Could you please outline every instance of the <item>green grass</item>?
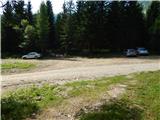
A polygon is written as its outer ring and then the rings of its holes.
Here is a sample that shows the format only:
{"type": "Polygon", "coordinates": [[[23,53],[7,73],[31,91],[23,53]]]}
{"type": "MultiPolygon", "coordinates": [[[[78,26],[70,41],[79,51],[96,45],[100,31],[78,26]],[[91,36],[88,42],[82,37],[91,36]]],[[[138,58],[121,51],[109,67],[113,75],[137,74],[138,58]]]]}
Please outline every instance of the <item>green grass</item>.
{"type": "Polygon", "coordinates": [[[69,83],[64,86],[72,88],[69,92],[68,90],[68,95],[73,97],[78,96],[82,96],[80,95],[91,97],[95,97],[99,95],[100,95],[100,93],[102,94],[107,91],[109,85],[123,82],[127,80],[128,79],[124,76],[115,76],[117,77],[103,78],[91,81],[81,81],[69,83]]]}
{"type": "Polygon", "coordinates": [[[102,94],[107,89],[109,85],[121,82],[125,80],[126,80],[125,76],[115,76],[117,77],[104,78],[92,81],[82,81],[78,82],[68,83],[64,85],[55,86],[53,85],[46,85],[42,87],[35,87],[35,86],[27,88],[24,89],[24,88],[19,89],[14,92],[10,92],[3,96],[2,97],[2,120],[10,120],[10,119],[14,120],[18,120],[31,116],[33,112],[34,113],[38,112],[42,110],[48,106],[61,105],[59,104],[63,102],[63,100],[70,98],[79,96],[92,97],[98,97],[100,91],[102,94]],[[67,97],[65,97],[59,93],[64,92],[68,93],[67,94],[67,97]],[[65,90],[69,88],[72,88],[68,91],[65,90]]]}
{"type": "Polygon", "coordinates": [[[125,76],[118,76],[114,77],[97,79],[92,81],[82,81],[69,83],[62,85],[46,85],[39,87],[34,86],[26,88],[22,88],[10,93],[3,95],[1,100],[2,120],[20,120],[29,117],[34,113],[40,112],[47,107],[59,106],[67,100],[71,98],[77,97],[88,98],[93,100],[96,99],[100,99],[101,94],[105,93],[108,89],[110,85],[113,85],[119,83],[123,84],[127,84],[131,80],[137,80],[136,85],[130,85],[125,95],[121,99],[113,100],[104,105],[97,111],[93,111],[86,114],[82,114],[80,119],[83,120],[139,120],[160,120],[160,71],[156,71],[158,72],[153,72],[141,73],[133,75],[132,74],[133,78],[129,78],[125,76]]]}
{"type": "Polygon", "coordinates": [[[129,102],[123,99],[119,100],[113,100],[104,105],[99,108],[99,111],[90,112],[81,116],[80,120],[141,120],[141,114],[142,110],[136,107],[129,107],[131,106],[129,102]]]}
{"type": "Polygon", "coordinates": [[[142,120],[160,120],[160,71],[156,72],[142,73],[136,75],[135,78],[139,80],[139,85],[138,83],[136,87],[135,85],[135,94],[130,95],[129,98],[133,100],[134,102],[134,104],[136,104],[140,106],[144,109],[144,111],[142,115],[142,120]]]}
{"type": "Polygon", "coordinates": [[[32,63],[24,62],[20,62],[16,61],[18,62],[12,62],[2,63],[1,66],[2,70],[16,69],[27,69],[35,67],[36,65],[32,63]]]}
{"type": "Polygon", "coordinates": [[[137,84],[135,85],[130,85],[126,94],[120,99],[114,100],[102,106],[101,107],[99,111],[95,111],[84,114],[81,116],[81,120],[160,120],[160,71],[156,71],[158,72],[149,72],[137,74],[131,79],[137,79],[137,84]]]}
{"type": "Polygon", "coordinates": [[[44,85],[43,87],[38,87],[34,86],[27,88],[20,89],[14,92],[10,92],[2,97],[1,102],[2,100],[1,106],[2,114],[1,112],[2,118],[2,120],[20,120],[30,116],[33,113],[39,112],[41,109],[47,106],[52,106],[59,103],[62,99],[61,97],[56,95],[55,86],[44,85]]]}

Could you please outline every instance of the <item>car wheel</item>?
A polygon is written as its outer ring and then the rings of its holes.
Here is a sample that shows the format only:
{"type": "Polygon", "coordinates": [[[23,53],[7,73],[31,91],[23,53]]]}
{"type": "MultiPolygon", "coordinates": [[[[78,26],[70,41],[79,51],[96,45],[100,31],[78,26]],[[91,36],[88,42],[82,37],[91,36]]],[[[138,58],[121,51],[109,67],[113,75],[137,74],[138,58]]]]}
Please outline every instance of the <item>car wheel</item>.
{"type": "Polygon", "coordinates": [[[39,57],[35,56],[35,60],[36,59],[39,57]]]}

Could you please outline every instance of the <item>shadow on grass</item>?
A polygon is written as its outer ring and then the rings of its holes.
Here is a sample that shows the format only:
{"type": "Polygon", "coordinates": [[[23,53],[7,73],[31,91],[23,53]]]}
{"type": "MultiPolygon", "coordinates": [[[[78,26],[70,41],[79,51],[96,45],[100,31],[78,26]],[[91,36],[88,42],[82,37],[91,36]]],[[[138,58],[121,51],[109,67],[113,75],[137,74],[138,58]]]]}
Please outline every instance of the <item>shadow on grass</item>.
{"type": "Polygon", "coordinates": [[[88,113],[83,114],[80,118],[80,120],[140,120],[141,118],[141,113],[144,111],[137,106],[129,103],[128,101],[122,100],[113,100],[108,104],[106,104],[100,107],[99,110],[90,112],[88,113]]]}
{"type": "Polygon", "coordinates": [[[33,102],[28,99],[29,100],[25,99],[22,101],[16,101],[18,100],[11,98],[13,97],[8,97],[10,98],[3,98],[1,101],[1,119],[4,120],[21,120],[25,118],[29,117],[33,114],[31,113],[36,113],[39,109],[39,108],[36,103],[33,102]]]}

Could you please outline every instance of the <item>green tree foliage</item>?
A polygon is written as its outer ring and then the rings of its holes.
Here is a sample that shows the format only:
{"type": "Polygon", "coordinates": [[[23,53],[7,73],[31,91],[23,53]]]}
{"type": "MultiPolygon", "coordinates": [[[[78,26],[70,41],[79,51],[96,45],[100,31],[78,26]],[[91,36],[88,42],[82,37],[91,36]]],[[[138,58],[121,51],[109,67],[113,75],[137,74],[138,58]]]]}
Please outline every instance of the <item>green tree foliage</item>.
{"type": "Polygon", "coordinates": [[[147,24],[148,28],[152,26],[155,22],[155,21],[160,14],[160,1],[152,1],[152,2],[147,11],[147,24]]]}
{"type": "Polygon", "coordinates": [[[15,15],[15,21],[17,25],[20,25],[22,19],[26,19],[27,18],[26,15],[26,11],[24,7],[25,5],[24,0],[19,0],[17,1],[13,1],[13,5],[15,14],[14,17],[15,15]]]}
{"type": "Polygon", "coordinates": [[[76,36],[75,32],[77,21],[76,23],[75,10],[75,6],[72,0],[70,0],[70,1],[66,3],[66,5],[64,9],[65,9],[64,11],[65,15],[64,13],[64,20],[66,16],[67,20],[66,18],[66,28],[67,36],[67,40],[68,41],[64,42],[66,47],[65,47],[67,51],[67,53],[71,51],[71,50],[75,48],[74,43],[76,39],[75,38],[75,34],[76,36]]]}
{"type": "Polygon", "coordinates": [[[120,38],[121,33],[120,33],[122,25],[121,20],[124,19],[123,16],[121,9],[125,9],[124,8],[124,6],[122,6],[123,8],[120,8],[120,3],[117,1],[112,1],[114,2],[110,2],[108,6],[109,9],[108,10],[107,16],[108,20],[107,24],[108,28],[108,30],[107,28],[109,41],[110,46],[109,46],[111,49],[113,51],[118,48],[119,44],[119,41],[121,41],[120,38]]]}
{"type": "Polygon", "coordinates": [[[49,45],[49,49],[55,49],[56,47],[55,32],[55,22],[54,24],[55,21],[53,12],[52,7],[52,5],[50,0],[47,0],[46,4],[47,6],[48,19],[49,27],[49,34],[48,39],[49,39],[48,43],[49,45]]]}
{"type": "Polygon", "coordinates": [[[75,33],[73,33],[74,31],[73,25],[74,26],[73,12],[74,14],[73,10],[74,12],[74,7],[73,7],[74,5],[72,1],[72,0],[68,2],[66,4],[66,1],[63,5],[63,12],[58,15],[57,20],[56,29],[57,27],[57,37],[59,41],[59,44],[61,52],[68,54],[68,53],[73,46],[71,46],[73,42],[73,38],[74,39],[72,35],[75,33]]]}
{"type": "Polygon", "coordinates": [[[29,24],[29,21],[25,19],[22,19],[21,24],[21,26],[25,29],[28,24],[29,24]]]}
{"type": "Polygon", "coordinates": [[[97,23],[98,17],[97,19],[98,15],[95,14],[98,14],[97,5],[98,5],[97,2],[93,1],[95,2],[88,1],[86,2],[86,6],[85,17],[87,18],[86,21],[87,24],[85,26],[85,38],[86,38],[85,40],[86,46],[90,53],[92,53],[95,48],[96,50],[97,45],[96,47],[97,43],[96,45],[97,41],[97,37],[96,34],[98,30],[98,28],[96,28],[100,25],[97,23]]]}
{"type": "Polygon", "coordinates": [[[40,6],[39,15],[38,13],[37,20],[37,24],[39,39],[36,43],[38,48],[41,52],[46,52],[49,46],[48,44],[49,38],[49,25],[48,18],[47,7],[43,1],[40,6]]]}
{"type": "Polygon", "coordinates": [[[35,27],[31,25],[28,23],[30,22],[24,19],[21,21],[21,23],[24,33],[23,31],[23,35],[24,37],[22,43],[19,45],[22,50],[26,52],[28,51],[28,52],[32,50],[35,50],[36,49],[35,44],[35,43],[37,39],[37,33],[35,28],[33,28],[35,27]]]}
{"type": "Polygon", "coordinates": [[[12,3],[12,5],[14,9],[13,8],[14,12],[14,28],[16,32],[16,36],[17,46],[16,44],[17,48],[17,51],[21,51],[20,45],[23,41],[24,37],[23,35],[24,31],[24,27],[22,26],[21,21],[24,21],[22,20],[27,19],[26,13],[25,4],[24,0],[20,0],[16,1],[13,0],[12,3]]]}
{"type": "Polygon", "coordinates": [[[27,5],[27,8],[26,13],[27,19],[29,22],[29,24],[33,25],[33,19],[32,8],[30,0],[27,5]]]}
{"type": "Polygon", "coordinates": [[[113,50],[117,49],[134,48],[140,46],[145,46],[146,39],[144,34],[146,33],[145,28],[145,24],[144,17],[142,12],[142,8],[140,4],[138,2],[134,1],[125,2],[125,1],[120,2],[116,1],[114,1],[109,4],[108,19],[108,26],[109,36],[111,48],[113,50]]]}
{"type": "Polygon", "coordinates": [[[78,1],[77,4],[76,20],[77,24],[76,29],[76,39],[80,49],[85,49],[89,52],[92,53],[95,49],[100,48],[104,48],[104,47],[107,42],[105,27],[106,25],[106,2],[102,1],[97,2],[93,1],[92,2],[87,1],[87,2],[82,1],[78,1]],[[104,44],[101,44],[102,43],[104,44]]]}
{"type": "Polygon", "coordinates": [[[64,4],[64,12],[59,15],[57,21],[59,27],[58,32],[60,40],[61,46],[72,49],[73,48],[77,48],[81,50],[86,50],[91,53],[92,53],[97,49],[110,49],[113,51],[122,50],[126,48],[134,48],[140,46],[146,46],[145,43],[147,42],[145,36],[146,31],[144,17],[142,11],[142,7],[138,2],[134,1],[128,1],[130,2],[124,1],[121,2],[117,1],[110,2],[100,1],[78,1],[76,11],[70,12],[73,10],[72,9],[69,4],[64,4]],[[61,25],[61,30],[60,28],[61,25]]]}
{"type": "Polygon", "coordinates": [[[159,49],[160,39],[159,41],[160,35],[159,31],[160,25],[160,2],[158,1],[153,1],[150,6],[147,12],[147,22],[148,30],[150,37],[149,45],[151,50],[154,50],[152,51],[160,53],[160,47],[159,49]]]}
{"type": "Polygon", "coordinates": [[[14,52],[16,53],[21,50],[29,51],[34,50],[38,50],[42,52],[47,52],[48,50],[57,51],[68,54],[75,52],[80,52],[94,54],[96,51],[111,50],[112,52],[121,51],[128,48],[145,47],[150,47],[150,49],[155,51],[159,51],[159,31],[160,1],[153,1],[149,7],[146,13],[146,17],[144,17],[145,13],[143,8],[141,2],[133,1],[77,1],[76,6],[72,0],[68,1],[63,4],[63,11],[57,15],[55,20],[52,8],[52,4],[50,0],[46,0],[48,1],[46,3],[42,2],[38,13],[32,15],[32,6],[30,1],[26,5],[23,0],[12,0],[12,2],[7,1],[4,7],[2,18],[2,52],[14,52]]]}
{"type": "Polygon", "coordinates": [[[31,25],[27,25],[24,32],[24,36],[25,40],[24,38],[25,41],[23,43],[25,50],[28,51],[35,50],[36,48],[35,49],[35,44],[37,37],[36,31],[34,27],[31,25]]]}
{"type": "Polygon", "coordinates": [[[153,31],[155,35],[155,41],[154,45],[157,45],[155,47],[155,51],[159,52],[160,54],[160,49],[159,44],[160,46],[160,39],[159,41],[160,35],[160,15],[156,20],[154,26],[154,30],[153,31]]]}
{"type": "Polygon", "coordinates": [[[129,48],[130,47],[134,48],[140,46],[145,46],[146,39],[145,36],[146,35],[145,28],[145,24],[144,17],[142,11],[142,6],[136,1],[130,1],[126,4],[128,4],[126,7],[126,18],[125,18],[127,26],[125,27],[127,28],[126,31],[126,37],[128,42],[126,42],[126,44],[129,48]]]}
{"type": "Polygon", "coordinates": [[[16,34],[17,36],[16,30],[12,27],[14,27],[14,19],[13,8],[10,2],[8,0],[4,9],[2,17],[2,55],[3,57],[3,53],[8,52],[12,53],[15,52],[16,52],[18,44],[17,38],[15,37],[17,37],[16,34]]]}
{"type": "Polygon", "coordinates": [[[154,24],[150,27],[150,35],[151,37],[150,42],[150,46],[151,46],[153,51],[159,53],[160,53],[160,46],[159,48],[160,42],[160,16],[155,20],[154,24]]]}

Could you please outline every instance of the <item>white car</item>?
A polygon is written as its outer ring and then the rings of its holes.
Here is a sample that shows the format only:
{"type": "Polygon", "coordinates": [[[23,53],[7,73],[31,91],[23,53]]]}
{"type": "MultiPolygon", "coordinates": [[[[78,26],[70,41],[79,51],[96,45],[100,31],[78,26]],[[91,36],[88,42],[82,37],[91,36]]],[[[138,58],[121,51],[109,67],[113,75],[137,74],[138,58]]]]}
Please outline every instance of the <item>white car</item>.
{"type": "Polygon", "coordinates": [[[140,55],[148,55],[149,53],[147,49],[143,48],[137,48],[137,53],[140,55]]]}
{"type": "Polygon", "coordinates": [[[137,56],[137,53],[135,49],[127,49],[126,54],[127,57],[137,56]]]}
{"type": "Polygon", "coordinates": [[[22,59],[34,59],[42,57],[40,56],[42,55],[36,52],[31,52],[26,55],[24,55],[23,54],[22,59]]]}

